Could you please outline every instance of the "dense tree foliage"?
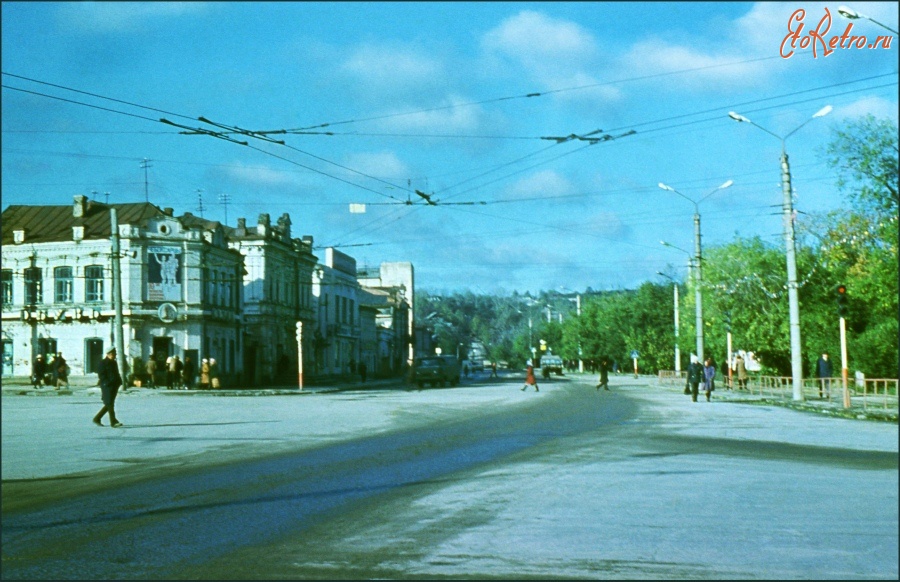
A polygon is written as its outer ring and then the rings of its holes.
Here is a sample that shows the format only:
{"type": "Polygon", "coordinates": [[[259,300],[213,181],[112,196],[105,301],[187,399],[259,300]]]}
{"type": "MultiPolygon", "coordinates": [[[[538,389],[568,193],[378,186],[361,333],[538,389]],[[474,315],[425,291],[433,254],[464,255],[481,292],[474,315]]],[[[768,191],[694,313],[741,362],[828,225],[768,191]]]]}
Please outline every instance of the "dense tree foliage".
{"type": "MultiPolygon", "coordinates": [[[[896,378],[898,374],[898,156],[897,125],[892,122],[865,116],[840,128],[824,152],[828,163],[838,172],[837,186],[847,199],[848,209],[828,214],[802,214],[797,221],[797,265],[805,374],[812,374],[818,354],[827,350],[840,365],[840,340],[836,296],[837,285],[847,285],[850,306],[847,318],[848,369],[863,371],[868,377],[896,378]]],[[[673,369],[675,340],[672,283],[646,283],[634,290],[595,292],[589,288],[581,295],[551,291],[507,297],[477,296],[470,293],[440,297],[421,292],[417,298],[417,321],[432,325],[436,339],[446,354],[465,349],[476,339],[488,349],[489,357],[519,367],[543,343],[566,360],[591,362],[605,356],[630,369],[630,351],[638,350],[641,373],[673,369]]],[[[763,373],[790,376],[791,360],[785,253],[782,242],[766,242],[757,237],[704,248],[702,288],[704,353],[722,363],[727,357],[727,338],[730,330],[733,350],[753,351],[762,363],[763,373]]],[[[683,369],[696,344],[694,289],[691,280],[679,284],[680,304],[679,344],[683,369]]]]}

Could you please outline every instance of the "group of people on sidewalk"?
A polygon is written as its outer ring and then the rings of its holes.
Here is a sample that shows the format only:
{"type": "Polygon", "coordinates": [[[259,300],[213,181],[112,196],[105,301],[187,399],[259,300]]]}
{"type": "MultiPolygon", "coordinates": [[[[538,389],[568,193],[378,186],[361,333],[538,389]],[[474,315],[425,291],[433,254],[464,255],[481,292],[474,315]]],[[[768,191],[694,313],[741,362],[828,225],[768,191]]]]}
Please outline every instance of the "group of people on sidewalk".
{"type": "Polygon", "coordinates": [[[43,385],[53,386],[57,390],[63,386],[68,387],[69,383],[68,378],[70,370],[67,362],[60,351],[55,354],[51,354],[46,362],[42,354],[38,354],[33,363],[31,379],[32,386],[38,390],[43,385]]]}
{"type": "Polygon", "coordinates": [[[712,393],[715,389],[716,363],[711,357],[706,358],[705,362],[701,365],[698,356],[692,354],[690,363],[687,370],[686,384],[684,393],[692,395],[692,401],[696,402],[698,399],[701,382],[706,396],[706,400],[710,401],[712,393]]]}

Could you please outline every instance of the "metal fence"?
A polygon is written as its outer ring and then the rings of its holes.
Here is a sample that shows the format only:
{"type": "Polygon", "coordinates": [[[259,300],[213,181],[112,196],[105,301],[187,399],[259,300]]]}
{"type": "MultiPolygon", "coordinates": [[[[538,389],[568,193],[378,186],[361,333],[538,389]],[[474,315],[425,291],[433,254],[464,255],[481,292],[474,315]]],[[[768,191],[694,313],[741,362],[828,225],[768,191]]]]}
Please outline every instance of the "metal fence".
{"type": "MultiPolygon", "coordinates": [[[[863,409],[875,408],[898,411],[898,379],[854,379],[848,379],[848,389],[851,407],[859,407],[863,409]]],[[[745,387],[749,394],[774,398],[793,399],[793,383],[791,377],[757,375],[749,374],[745,387]]],[[[843,399],[843,383],[841,378],[807,378],[803,380],[801,392],[804,399],[834,400],[842,405],[843,399]]],[[[686,382],[686,372],[677,372],[669,370],[661,370],[658,374],[659,384],[684,386],[686,382]]],[[[718,385],[727,388],[729,379],[725,377],[718,385]]],[[[734,378],[734,389],[739,388],[734,378]]]]}

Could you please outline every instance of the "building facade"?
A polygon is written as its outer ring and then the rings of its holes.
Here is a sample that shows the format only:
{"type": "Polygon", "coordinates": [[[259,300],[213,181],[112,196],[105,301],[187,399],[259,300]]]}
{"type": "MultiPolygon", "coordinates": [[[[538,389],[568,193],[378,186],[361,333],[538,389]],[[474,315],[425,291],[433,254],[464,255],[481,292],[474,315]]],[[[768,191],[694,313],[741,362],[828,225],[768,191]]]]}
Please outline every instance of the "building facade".
{"type": "Polygon", "coordinates": [[[334,248],[325,248],[324,264],[319,265],[313,273],[313,294],[317,318],[313,339],[314,345],[313,371],[316,376],[327,377],[355,374],[359,355],[360,325],[357,293],[359,286],[356,276],[356,262],[354,258],[334,248]]]}
{"type": "Polygon", "coordinates": [[[149,203],[107,205],[76,195],[73,206],[9,206],[2,214],[2,267],[3,375],[29,375],[36,355],[62,352],[74,375],[94,374],[107,348],[114,346],[115,328],[112,261],[118,260],[121,272],[123,335],[127,363],[135,372],[152,356],[163,362],[170,354],[198,362],[205,357],[217,357],[223,381],[239,378],[242,364],[240,276],[243,262],[241,254],[228,248],[223,227],[217,223],[201,227],[188,217],[174,218],[171,209],[163,210],[149,203]],[[112,208],[116,211],[120,248],[119,257],[112,257],[112,208]]]}
{"type": "Polygon", "coordinates": [[[238,220],[237,227],[228,229],[229,246],[242,254],[244,263],[243,287],[244,357],[243,367],[245,383],[249,385],[277,384],[297,384],[301,358],[304,365],[304,375],[309,373],[315,350],[313,342],[316,320],[312,288],[313,274],[318,260],[312,252],[313,237],[291,238],[291,218],[285,213],[273,225],[268,214],[260,214],[255,228],[248,228],[244,217],[238,220]]]}

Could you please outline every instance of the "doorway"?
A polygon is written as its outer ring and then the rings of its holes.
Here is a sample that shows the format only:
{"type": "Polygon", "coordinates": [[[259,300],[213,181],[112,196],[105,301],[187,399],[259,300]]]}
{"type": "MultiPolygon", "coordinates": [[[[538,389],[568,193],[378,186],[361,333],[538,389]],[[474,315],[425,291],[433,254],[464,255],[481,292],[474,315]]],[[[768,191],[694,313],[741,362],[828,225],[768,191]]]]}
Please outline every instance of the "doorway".
{"type": "Polygon", "coordinates": [[[100,363],[104,355],[103,344],[103,340],[99,338],[87,338],[85,341],[85,359],[84,374],[94,374],[98,372],[100,363]]]}
{"type": "Polygon", "coordinates": [[[172,354],[172,337],[153,337],[152,351],[152,355],[157,361],[159,365],[159,369],[164,369],[163,367],[167,358],[172,354]]]}
{"type": "Polygon", "coordinates": [[[13,374],[13,341],[4,339],[2,342],[2,362],[0,362],[0,375],[5,376],[13,374]]]}

